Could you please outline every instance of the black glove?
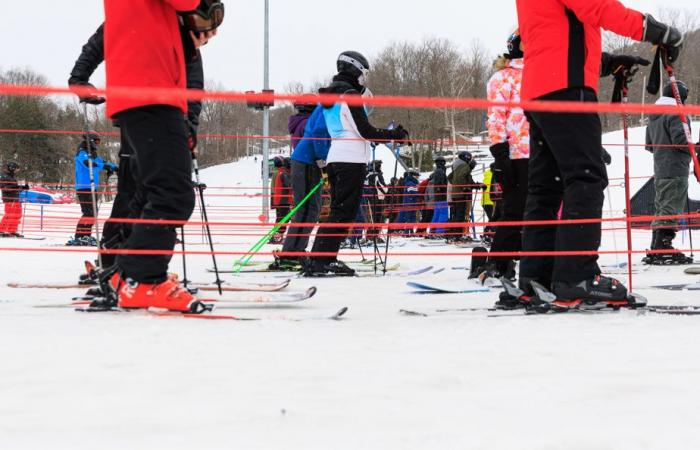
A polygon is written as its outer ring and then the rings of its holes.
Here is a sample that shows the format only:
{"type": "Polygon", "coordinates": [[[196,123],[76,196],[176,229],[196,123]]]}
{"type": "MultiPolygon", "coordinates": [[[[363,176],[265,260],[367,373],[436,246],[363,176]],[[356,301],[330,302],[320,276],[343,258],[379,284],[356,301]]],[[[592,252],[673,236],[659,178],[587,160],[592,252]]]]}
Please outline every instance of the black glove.
{"type": "Polygon", "coordinates": [[[187,119],[186,120],[186,127],[188,135],[188,146],[191,152],[196,149],[198,142],[197,135],[198,127],[194,123],[187,119]]]}
{"type": "Polygon", "coordinates": [[[611,165],[612,161],[612,157],[611,156],[604,147],[601,147],[601,151],[602,159],[603,163],[608,166],[611,165]]]}
{"type": "Polygon", "coordinates": [[[409,138],[410,136],[409,132],[401,125],[398,125],[392,132],[392,140],[393,140],[402,145],[411,145],[409,138]]]}
{"type": "Polygon", "coordinates": [[[498,177],[502,184],[507,184],[511,179],[510,149],[508,141],[490,146],[490,151],[495,160],[495,172],[498,172],[498,177]]]}
{"type": "MultiPolygon", "coordinates": [[[[94,105],[100,105],[105,103],[106,99],[100,96],[92,94],[86,95],[78,95],[80,102],[89,104],[94,105]]],[[[70,86],[78,86],[87,88],[90,90],[96,90],[95,86],[88,82],[72,80],[69,82],[70,86]]]]}
{"type": "Polygon", "coordinates": [[[678,59],[684,40],[684,35],[677,29],[659,22],[652,16],[648,14],[645,16],[643,41],[658,45],[666,49],[668,56],[668,62],[673,63],[678,59]]]}
{"type": "Polygon", "coordinates": [[[601,74],[604,76],[614,75],[612,76],[621,76],[626,72],[630,72],[636,65],[649,66],[651,62],[641,57],[629,55],[620,55],[604,54],[602,59],[601,74]]]}
{"type": "Polygon", "coordinates": [[[195,187],[200,190],[203,191],[207,189],[207,185],[204,183],[198,183],[200,184],[195,184],[195,187]]]}

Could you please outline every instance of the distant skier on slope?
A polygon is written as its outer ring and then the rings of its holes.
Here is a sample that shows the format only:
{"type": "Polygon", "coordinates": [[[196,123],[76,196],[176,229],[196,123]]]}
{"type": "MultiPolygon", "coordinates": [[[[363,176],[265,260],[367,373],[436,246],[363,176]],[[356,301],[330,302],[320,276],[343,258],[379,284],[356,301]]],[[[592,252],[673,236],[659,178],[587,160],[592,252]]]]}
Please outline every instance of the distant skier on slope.
{"type": "MultiPolygon", "coordinates": [[[[647,61],[635,57],[601,55],[601,28],[635,39],[667,47],[671,61],[677,60],[684,37],[678,30],[658,22],[652,17],[627,8],[615,0],[517,0],[519,27],[525,51],[522,100],[565,101],[586,103],[597,102],[598,77],[612,73],[621,66],[630,67],[647,61]]],[[[525,217],[527,222],[555,220],[563,200],[562,220],[601,219],[606,181],[606,171],[601,159],[602,133],[600,118],[597,114],[528,111],[531,140],[529,174],[529,189],[525,217]]],[[[627,288],[619,281],[601,275],[596,256],[571,256],[541,257],[529,256],[522,259],[520,270],[520,286],[527,296],[533,294],[532,280],[551,288],[561,300],[624,301],[628,299],[627,288]]],[[[601,223],[553,226],[525,226],[523,238],[523,251],[528,252],[549,251],[554,252],[597,251],[601,241],[601,223]]]]}
{"type": "MultiPolygon", "coordinates": [[[[506,222],[522,222],[527,198],[528,186],[528,168],[530,152],[529,124],[522,108],[491,107],[488,111],[487,126],[491,143],[490,150],[495,160],[494,166],[502,191],[499,220],[506,222]]],[[[494,102],[520,103],[524,57],[520,33],[516,30],[507,40],[508,52],[499,58],[495,64],[497,71],[487,83],[487,99],[494,102]]],[[[522,226],[496,226],[491,252],[518,253],[522,247],[522,226]]],[[[486,264],[473,273],[478,274],[482,279],[486,277],[515,279],[515,257],[488,257],[486,264]]],[[[506,298],[502,301],[507,303],[513,299],[506,298]]]]}
{"type": "Polygon", "coordinates": [[[2,194],[2,200],[4,204],[4,214],[0,224],[0,237],[9,237],[22,238],[23,236],[17,232],[22,218],[22,208],[20,200],[20,194],[22,190],[29,190],[29,185],[20,186],[16,177],[20,169],[20,165],[12,161],[6,163],[3,168],[2,174],[0,174],[0,190],[2,194]]]}
{"type": "MultiPolygon", "coordinates": [[[[688,205],[688,180],[690,173],[689,167],[693,159],[688,151],[688,141],[679,115],[651,115],[646,132],[646,149],[654,154],[655,216],[677,216],[685,213],[688,205]]],[[[693,264],[693,259],[675,250],[672,244],[680,224],[680,220],[659,218],[652,222],[653,235],[651,249],[662,253],[649,253],[643,262],[652,265],[677,264],[693,264]]],[[[655,104],[659,105],[676,105],[676,101],[670,84],[664,88],[663,95],[655,104]]],[[[678,87],[682,102],[685,103],[689,94],[689,88],[685,83],[678,81],[678,87]]]]}
{"type": "MultiPolygon", "coordinates": [[[[331,187],[331,211],[328,223],[352,223],[360,206],[370,153],[370,141],[383,142],[395,141],[403,143],[408,140],[409,134],[401,125],[392,130],[378,129],[370,124],[367,110],[361,106],[351,106],[342,101],[332,105],[325,105],[324,114],[329,133],[333,139],[329,153],[327,171],[331,187]]],[[[353,276],[356,272],[337,259],[337,254],[344,239],[349,231],[347,227],[320,228],[313,249],[313,253],[327,253],[327,256],[316,256],[302,260],[304,276],[322,276],[328,274],[344,276],[353,276]]],[[[359,97],[364,94],[370,94],[366,86],[370,68],[368,60],[358,52],[348,51],[341,54],[337,61],[338,72],[330,86],[321,90],[322,93],[359,97]]]]}

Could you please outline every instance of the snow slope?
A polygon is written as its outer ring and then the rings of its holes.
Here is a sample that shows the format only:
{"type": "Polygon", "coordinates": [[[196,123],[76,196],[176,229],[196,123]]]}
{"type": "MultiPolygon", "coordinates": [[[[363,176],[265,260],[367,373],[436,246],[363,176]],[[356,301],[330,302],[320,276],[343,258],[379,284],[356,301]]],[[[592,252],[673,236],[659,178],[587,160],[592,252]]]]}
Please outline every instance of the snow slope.
{"type": "MultiPolygon", "coordinates": [[[[629,312],[600,316],[579,315],[488,319],[484,314],[425,318],[401,317],[399,309],[453,308],[492,305],[498,293],[436,296],[411,295],[402,278],[292,281],[291,291],[317,285],[320,293],[306,304],[286,308],[248,307],[233,312],[244,316],[272,318],[262,322],[216,322],[132,316],[82,315],[69,309],[38,309],[33,306],[64,302],[82,291],[14,290],[4,286],[9,281],[71,282],[77,278],[85,254],[47,252],[65,238],[49,234],[48,242],[0,241],[0,248],[19,247],[25,250],[1,251],[0,273],[0,448],[13,450],[36,449],[319,449],[611,449],[620,450],[697,448],[700,356],[698,319],[639,315],[629,312]],[[274,317],[303,317],[334,310],[342,306],[351,307],[346,321],[286,322],[274,317]]],[[[260,212],[259,165],[253,158],[203,171],[211,220],[229,222],[213,228],[218,252],[244,252],[265,229],[256,224],[260,212]]],[[[410,269],[432,264],[448,270],[420,278],[432,282],[464,281],[465,272],[448,269],[468,265],[468,249],[424,248],[410,242],[389,257],[410,269]],[[455,253],[450,256],[435,256],[430,253],[455,253]]],[[[697,294],[650,290],[652,284],[697,281],[679,269],[656,268],[637,276],[638,289],[655,303],[698,303],[697,294]]],[[[190,256],[187,275],[194,280],[212,280],[210,256],[190,256]]],[[[187,228],[189,250],[204,250],[199,225],[187,228]]],[[[604,249],[622,248],[624,233],[605,233],[604,249]]],[[[640,157],[635,159],[634,174],[651,175],[640,157]]],[[[636,231],[635,245],[643,249],[649,235],[636,231]]],[[[236,256],[219,255],[220,265],[230,267],[236,256]]],[[[621,152],[612,150],[616,161],[611,172],[618,170],[621,152]]],[[[77,212],[67,208],[60,213],[72,220],[77,212]]],[[[180,257],[173,258],[172,270],[181,271],[180,257]]],[[[265,279],[265,275],[245,275],[242,280],[265,279]]],[[[357,254],[345,254],[346,259],[359,259],[357,254]]]]}

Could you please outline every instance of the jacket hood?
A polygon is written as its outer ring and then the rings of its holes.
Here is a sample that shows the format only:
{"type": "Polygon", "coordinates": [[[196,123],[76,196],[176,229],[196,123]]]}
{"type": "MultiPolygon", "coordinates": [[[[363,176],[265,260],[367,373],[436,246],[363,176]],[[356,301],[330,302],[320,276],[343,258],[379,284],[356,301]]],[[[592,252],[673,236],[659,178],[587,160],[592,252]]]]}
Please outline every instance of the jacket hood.
{"type": "Polygon", "coordinates": [[[459,158],[455,158],[455,159],[452,165],[452,169],[453,171],[462,166],[467,164],[466,162],[459,158]]]}
{"type": "Polygon", "coordinates": [[[303,115],[297,114],[289,117],[288,124],[288,130],[291,135],[295,137],[302,137],[304,129],[303,128],[305,121],[311,116],[307,115],[303,115]]]}
{"type": "MultiPolygon", "coordinates": [[[[341,73],[333,77],[332,83],[327,87],[319,89],[319,93],[324,94],[332,94],[341,95],[351,90],[355,90],[359,93],[363,92],[364,88],[359,84],[357,80],[350,76],[341,73]]],[[[333,104],[323,104],[324,108],[329,108],[333,107],[333,104]]]]}

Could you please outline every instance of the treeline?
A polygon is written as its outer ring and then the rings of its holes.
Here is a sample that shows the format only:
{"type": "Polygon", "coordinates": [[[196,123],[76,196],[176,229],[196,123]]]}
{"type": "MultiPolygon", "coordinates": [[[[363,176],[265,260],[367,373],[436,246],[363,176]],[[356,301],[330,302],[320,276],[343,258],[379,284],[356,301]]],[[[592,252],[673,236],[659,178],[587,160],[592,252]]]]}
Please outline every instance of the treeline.
{"type": "MultiPolygon", "coordinates": [[[[484,98],[488,79],[494,71],[492,65],[496,55],[490,55],[478,41],[465,49],[448,40],[432,38],[415,43],[405,42],[394,43],[375,55],[369,55],[372,63],[369,86],[376,95],[400,95],[434,97],[463,97],[484,98]]],[[[430,167],[433,153],[450,149],[450,141],[470,138],[484,131],[486,112],[481,110],[377,108],[372,113],[371,120],[376,126],[385,127],[391,120],[403,124],[415,138],[432,142],[415,144],[408,154],[413,166],[425,169],[430,167]]],[[[253,137],[262,135],[262,113],[247,108],[244,103],[206,102],[203,107],[200,126],[199,157],[202,165],[206,166],[234,161],[245,155],[261,153],[261,139],[253,137]]],[[[25,178],[37,182],[69,184],[73,182],[73,157],[81,137],[56,134],[47,134],[2,132],[0,136],[0,163],[10,160],[20,162],[25,178]]],[[[83,129],[83,115],[76,99],[35,96],[0,96],[0,130],[60,130],[79,131],[83,129]]],[[[700,34],[693,17],[671,12],[668,20],[686,30],[697,30],[689,33],[681,58],[676,65],[678,77],[691,87],[690,103],[700,104],[700,34]]],[[[272,152],[288,147],[287,121],[294,109],[289,105],[281,104],[271,110],[272,152]]],[[[649,58],[654,56],[649,46],[624,39],[608,37],[605,42],[607,51],[637,54],[649,58]]],[[[0,73],[0,83],[46,85],[46,78],[29,70],[11,70],[0,73]]],[[[630,101],[652,103],[657,99],[643,94],[644,78],[650,72],[645,68],[637,76],[631,87],[630,101]]],[[[102,132],[117,132],[105,117],[103,108],[90,108],[92,128],[102,132]]],[[[113,161],[117,160],[118,138],[105,138],[103,153],[113,161]]],[[[296,92],[315,92],[320,86],[305,86],[295,83],[277,91],[296,92]]],[[[609,101],[612,96],[612,80],[601,81],[600,101],[609,101]]],[[[605,130],[619,129],[619,116],[603,115],[605,130]]],[[[231,88],[220,84],[208,83],[209,90],[225,90],[231,88]]],[[[333,74],[329,71],[326,82],[333,74]]]]}

